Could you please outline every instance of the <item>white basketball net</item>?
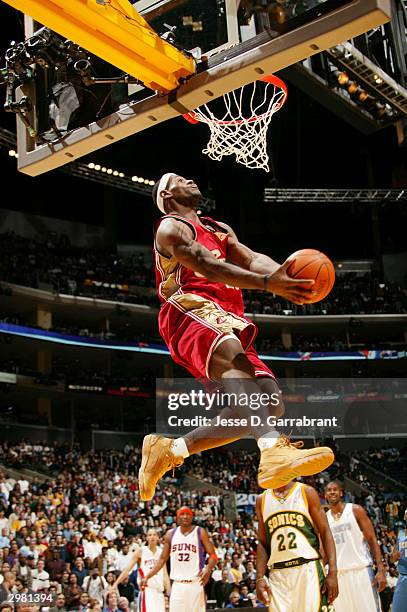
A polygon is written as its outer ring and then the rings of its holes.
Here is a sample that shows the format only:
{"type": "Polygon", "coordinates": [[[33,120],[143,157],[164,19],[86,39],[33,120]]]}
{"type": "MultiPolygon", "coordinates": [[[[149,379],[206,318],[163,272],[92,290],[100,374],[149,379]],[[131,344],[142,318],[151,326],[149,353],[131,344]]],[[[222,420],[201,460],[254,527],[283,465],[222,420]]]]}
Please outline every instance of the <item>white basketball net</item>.
{"type": "Polygon", "coordinates": [[[207,104],[200,106],[191,113],[192,118],[209,126],[210,132],[210,139],[203,152],[216,161],[221,161],[224,156],[234,155],[237,163],[241,163],[249,168],[258,168],[269,172],[269,156],[267,150],[267,131],[273,115],[282,107],[287,96],[287,92],[276,78],[276,84],[260,80],[223,95],[224,108],[224,114],[217,117],[207,104]]]}

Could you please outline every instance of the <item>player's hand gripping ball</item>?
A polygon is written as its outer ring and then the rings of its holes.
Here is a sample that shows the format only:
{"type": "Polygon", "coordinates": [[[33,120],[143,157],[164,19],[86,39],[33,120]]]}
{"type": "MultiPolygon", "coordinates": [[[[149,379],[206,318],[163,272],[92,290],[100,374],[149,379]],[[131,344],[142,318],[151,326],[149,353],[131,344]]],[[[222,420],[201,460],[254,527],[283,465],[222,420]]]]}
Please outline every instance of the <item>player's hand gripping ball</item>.
{"type": "Polygon", "coordinates": [[[324,299],[331,291],[335,282],[335,272],[333,264],[329,258],[322,252],[312,249],[302,249],[292,254],[288,259],[293,261],[287,269],[287,273],[291,278],[304,279],[314,279],[314,284],[312,287],[312,297],[309,303],[315,303],[324,299]]]}

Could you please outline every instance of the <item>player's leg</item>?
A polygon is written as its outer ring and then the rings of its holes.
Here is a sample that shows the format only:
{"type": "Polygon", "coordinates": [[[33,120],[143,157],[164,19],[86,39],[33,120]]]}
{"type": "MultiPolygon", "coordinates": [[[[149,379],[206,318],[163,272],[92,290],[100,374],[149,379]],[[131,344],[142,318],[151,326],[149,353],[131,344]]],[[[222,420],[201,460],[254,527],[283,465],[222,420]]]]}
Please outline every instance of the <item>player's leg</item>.
{"type": "MultiPolygon", "coordinates": [[[[260,419],[254,425],[252,420],[253,412],[248,405],[230,404],[222,409],[220,415],[211,421],[210,425],[197,428],[181,438],[175,440],[151,434],[144,439],[142,453],[142,462],[139,474],[140,499],[147,500],[152,498],[157,483],[166,472],[181,465],[187,456],[224,445],[250,435],[257,439],[262,452],[259,473],[259,485],[264,488],[276,488],[297,477],[315,474],[325,469],[333,462],[334,456],[330,448],[322,447],[311,449],[299,449],[298,444],[291,444],[285,436],[277,439],[278,433],[271,427],[267,429],[267,420],[270,415],[278,416],[283,411],[280,393],[276,384],[270,381],[278,401],[261,407],[258,415],[260,419]],[[219,419],[240,419],[239,425],[226,427],[219,424],[219,419]]],[[[194,353],[193,373],[220,381],[224,397],[241,397],[252,398],[259,395],[261,389],[256,381],[255,368],[243,349],[241,342],[235,336],[210,328],[200,321],[188,321],[188,344],[183,337],[182,350],[178,344],[177,361],[187,367],[190,354],[194,353]]]]}
{"type": "Polygon", "coordinates": [[[185,598],[183,584],[174,581],[171,588],[171,592],[169,602],[169,612],[183,612],[185,608],[184,606],[185,598]]]}
{"type": "Polygon", "coordinates": [[[165,601],[164,594],[151,587],[146,587],[144,590],[144,600],[142,600],[141,605],[140,612],[165,612],[165,601]]]}
{"type": "Polygon", "coordinates": [[[188,602],[189,600],[188,611],[191,612],[206,612],[206,601],[204,588],[202,586],[199,582],[195,582],[187,585],[188,587],[188,602]]]}
{"type": "Polygon", "coordinates": [[[272,604],[269,612],[333,612],[334,607],[328,605],[325,595],[322,593],[324,581],[324,573],[322,565],[320,561],[316,560],[294,567],[271,571],[271,590],[272,604]]]}
{"type": "Polygon", "coordinates": [[[335,600],[335,612],[356,612],[354,608],[352,599],[353,581],[353,576],[354,572],[351,570],[347,571],[342,571],[338,572],[338,584],[339,592],[338,596],[335,600]]]}
{"type": "MultiPolygon", "coordinates": [[[[247,426],[230,427],[216,426],[217,419],[212,420],[210,425],[197,428],[183,437],[189,455],[230,443],[249,434],[256,439],[262,452],[258,483],[264,488],[273,488],[283,484],[273,480],[292,463],[297,463],[298,472],[289,479],[305,475],[313,474],[324,469],[333,461],[333,452],[328,448],[323,448],[300,450],[297,444],[291,444],[285,436],[280,436],[272,426],[267,425],[268,417],[279,417],[285,412],[280,390],[273,374],[260,360],[253,348],[250,354],[244,352],[240,341],[229,339],[218,346],[212,357],[210,371],[212,379],[221,381],[223,393],[255,398],[261,394],[267,394],[269,401],[262,403],[256,403],[256,410],[252,411],[247,405],[240,406],[236,404],[223,408],[219,416],[223,418],[247,418],[247,426]],[[260,423],[250,421],[253,414],[259,418],[260,423]]],[[[282,475],[283,480],[287,477],[282,475]]]]}
{"type": "Polygon", "coordinates": [[[292,602],[291,598],[296,580],[296,572],[292,571],[300,568],[289,568],[287,569],[279,569],[270,571],[269,577],[270,589],[271,590],[269,612],[301,612],[292,607],[292,602]]]}
{"type": "Polygon", "coordinates": [[[372,577],[369,572],[369,568],[364,568],[339,572],[338,577],[339,594],[335,602],[335,612],[380,612],[381,608],[379,599],[372,586],[372,577]]]}
{"type": "Polygon", "coordinates": [[[393,598],[392,605],[392,612],[403,612],[407,610],[407,575],[400,574],[398,579],[393,598]]]}
{"type": "Polygon", "coordinates": [[[203,587],[198,583],[184,583],[174,582],[172,585],[170,600],[169,612],[205,612],[206,606],[203,587]]]}
{"type": "MultiPolygon", "coordinates": [[[[266,423],[268,416],[278,416],[283,412],[280,392],[275,381],[268,385],[267,392],[264,386],[261,388],[255,374],[255,369],[243,348],[238,338],[226,340],[219,345],[213,354],[210,365],[210,378],[221,382],[221,390],[225,395],[232,394],[242,397],[254,397],[261,391],[275,394],[278,401],[259,406],[254,412],[246,405],[232,404],[225,406],[219,414],[219,418],[247,420],[247,425],[241,424],[237,427],[217,425],[218,418],[212,420],[210,425],[197,428],[183,437],[190,455],[231,443],[246,436],[251,436],[257,440],[266,433],[265,427],[251,423],[250,417],[254,415],[258,416],[262,423],[266,423]]],[[[273,430],[275,439],[278,435],[277,431],[273,430]]]]}
{"type": "MultiPolygon", "coordinates": [[[[244,437],[252,435],[249,418],[246,426],[228,427],[216,426],[217,419],[211,419],[211,425],[200,427],[190,432],[185,436],[176,440],[151,434],[144,438],[142,450],[142,462],[139,474],[140,495],[143,500],[147,500],[153,497],[155,489],[157,483],[166,472],[182,465],[184,459],[190,455],[231,443],[244,437]]],[[[246,356],[240,342],[237,338],[227,338],[218,343],[210,361],[210,378],[222,381],[222,387],[229,389],[233,386],[233,392],[242,392],[242,381],[254,382],[254,370],[246,356]]],[[[247,416],[247,409],[236,409],[232,406],[223,408],[220,414],[220,418],[234,418],[247,416]]],[[[206,331],[198,337],[202,340],[208,338],[208,343],[213,340],[210,333],[206,331]]]]}
{"type": "Polygon", "coordinates": [[[270,612],[333,612],[334,607],[328,605],[322,592],[324,576],[322,564],[318,561],[303,564],[299,566],[277,570],[271,570],[270,575],[271,599],[270,612]]]}

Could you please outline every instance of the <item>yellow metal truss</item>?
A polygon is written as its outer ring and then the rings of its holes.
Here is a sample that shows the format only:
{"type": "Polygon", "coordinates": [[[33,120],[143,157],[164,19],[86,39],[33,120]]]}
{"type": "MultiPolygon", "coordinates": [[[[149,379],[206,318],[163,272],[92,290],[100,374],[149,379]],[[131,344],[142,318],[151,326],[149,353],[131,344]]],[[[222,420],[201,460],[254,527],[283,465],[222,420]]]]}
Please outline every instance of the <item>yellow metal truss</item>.
{"type": "Polygon", "coordinates": [[[13,7],[32,17],[37,21],[136,78],[148,87],[165,93],[175,89],[179,84],[179,80],[195,73],[195,63],[193,59],[186,56],[169,43],[161,39],[145,20],[133,7],[128,0],[2,0],[13,7]]]}

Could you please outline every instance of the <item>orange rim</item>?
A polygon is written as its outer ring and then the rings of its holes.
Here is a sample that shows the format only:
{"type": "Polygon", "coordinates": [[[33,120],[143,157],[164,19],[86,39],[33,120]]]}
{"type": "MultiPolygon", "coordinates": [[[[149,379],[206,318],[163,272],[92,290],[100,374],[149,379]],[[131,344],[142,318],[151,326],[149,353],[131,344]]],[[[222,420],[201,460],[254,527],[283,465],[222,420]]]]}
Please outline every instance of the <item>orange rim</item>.
{"type": "MultiPolygon", "coordinates": [[[[288,94],[287,85],[278,77],[272,74],[261,77],[257,80],[269,83],[279,88],[283,91],[284,95],[282,99],[278,104],[278,107],[274,109],[273,113],[280,109],[286,101],[288,94]]],[[[227,121],[214,119],[213,122],[219,125],[239,125],[245,123],[251,123],[255,121],[259,118],[269,114],[270,110],[260,115],[255,115],[248,119],[239,119],[227,121]]],[[[200,122],[197,114],[193,111],[183,114],[184,119],[192,124],[196,124],[200,122]]]]}

